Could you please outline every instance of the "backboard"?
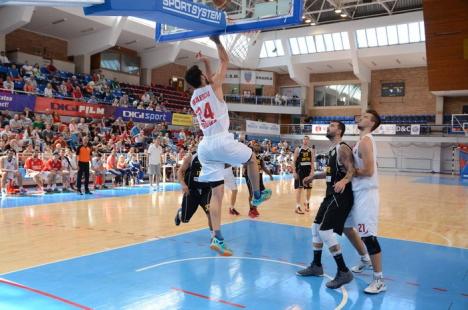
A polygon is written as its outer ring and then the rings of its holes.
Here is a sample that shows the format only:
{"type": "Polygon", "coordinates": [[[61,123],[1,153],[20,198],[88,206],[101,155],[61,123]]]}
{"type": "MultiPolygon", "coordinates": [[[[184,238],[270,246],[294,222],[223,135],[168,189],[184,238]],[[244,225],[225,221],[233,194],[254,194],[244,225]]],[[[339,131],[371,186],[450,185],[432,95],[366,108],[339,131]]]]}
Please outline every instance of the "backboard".
{"type": "MultiPolygon", "coordinates": [[[[288,27],[302,23],[302,0],[276,0],[272,1],[258,0],[229,0],[227,5],[223,8],[226,20],[226,26],[221,29],[210,29],[201,25],[186,29],[177,26],[158,22],[156,28],[156,42],[163,42],[176,41],[209,36],[213,34],[224,34],[276,29],[281,28],[288,27]]],[[[194,2],[200,3],[212,8],[217,9],[211,0],[199,0],[194,2]]]]}

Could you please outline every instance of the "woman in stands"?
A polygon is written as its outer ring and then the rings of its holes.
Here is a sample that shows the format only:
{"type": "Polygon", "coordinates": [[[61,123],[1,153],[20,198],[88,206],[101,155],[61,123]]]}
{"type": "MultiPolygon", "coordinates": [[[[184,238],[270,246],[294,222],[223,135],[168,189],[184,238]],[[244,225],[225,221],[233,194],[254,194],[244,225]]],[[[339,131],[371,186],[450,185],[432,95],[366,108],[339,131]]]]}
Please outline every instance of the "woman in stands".
{"type": "Polygon", "coordinates": [[[123,184],[121,185],[128,185],[131,174],[130,168],[129,168],[124,155],[120,155],[117,162],[117,169],[121,174],[123,179],[122,180],[123,184]]]}

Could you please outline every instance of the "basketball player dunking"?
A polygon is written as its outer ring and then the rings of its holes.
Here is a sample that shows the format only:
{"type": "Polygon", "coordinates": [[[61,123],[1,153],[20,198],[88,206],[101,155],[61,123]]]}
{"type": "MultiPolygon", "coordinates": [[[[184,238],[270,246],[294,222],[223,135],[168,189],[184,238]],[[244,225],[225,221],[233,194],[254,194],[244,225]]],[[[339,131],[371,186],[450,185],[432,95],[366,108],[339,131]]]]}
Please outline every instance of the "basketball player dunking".
{"type": "Polygon", "coordinates": [[[218,71],[213,75],[208,59],[198,53],[197,58],[205,63],[205,73],[200,70],[198,66],[193,66],[186,72],[185,79],[194,89],[191,101],[191,106],[196,115],[200,127],[203,133],[203,138],[199,145],[198,151],[199,159],[202,165],[202,170],[199,181],[211,183],[212,195],[210,206],[210,214],[215,235],[212,241],[210,248],[225,256],[232,255],[232,251],[226,247],[220,228],[221,224],[221,208],[224,190],[224,174],[225,164],[236,166],[247,163],[248,174],[251,180],[254,194],[252,204],[256,207],[271,197],[271,191],[266,190],[262,192],[259,189],[259,174],[256,159],[249,147],[235,140],[233,134],[228,132],[230,123],[227,106],[223,98],[222,85],[228,68],[229,58],[218,36],[209,37],[216,45],[220,62],[218,71]]]}
{"type": "Polygon", "coordinates": [[[304,178],[314,175],[314,165],[315,155],[312,149],[309,147],[310,139],[308,136],[304,136],[303,143],[301,147],[295,149],[294,153],[293,174],[295,179],[294,184],[295,191],[296,203],[295,213],[300,214],[304,214],[301,208],[302,192],[304,188],[306,191],[306,202],[304,203],[305,211],[309,212],[309,203],[311,196],[312,183],[304,184],[304,178]]]}
{"type": "Polygon", "coordinates": [[[297,272],[298,275],[305,276],[323,276],[324,272],[321,262],[321,258],[323,243],[327,247],[335,260],[338,270],[334,279],[326,283],[327,288],[335,289],[352,281],[353,277],[352,273],[345,264],[340,245],[336,237],[335,233],[341,235],[343,231],[344,224],[353,205],[353,194],[351,180],[354,172],[353,161],[353,154],[351,149],[346,143],[342,142],[342,137],[345,132],[345,125],[339,121],[331,121],[327,131],[327,137],[332,143],[328,155],[328,163],[324,172],[304,179],[305,184],[311,183],[313,179],[326,178],[326,195],[318,211],[312,226],[312,235],[314,256],[313,261],[310,266],[297,272]]]}
{"type": "MultiPolygon", "coordinates": [[[[372,110],[368,110],[361,118],[358,124],[358,128],[360,132],[360,139],[353,149],[353,154],[355,169],[354,175],[352,181],[352,185],[354,197],[354,204],[352,209],[345,224],[347,237],[355,244],[353,236],[357,232],[353,228],[357,229],[358,233],[366,247],[370,257],[374,271],[374,278],[368,287],[364,289],[364,293],[377,294],[386,290],[386,286],[383,280],[381,254],[381,249],[377,237],[379,201],[377,161],[377,154],[376,145],[372,133],[380,124],[380,117],[376,111],[372,110]]],[[[361,272],[364,268],[351,268],[355,272],[361,272]]]]}

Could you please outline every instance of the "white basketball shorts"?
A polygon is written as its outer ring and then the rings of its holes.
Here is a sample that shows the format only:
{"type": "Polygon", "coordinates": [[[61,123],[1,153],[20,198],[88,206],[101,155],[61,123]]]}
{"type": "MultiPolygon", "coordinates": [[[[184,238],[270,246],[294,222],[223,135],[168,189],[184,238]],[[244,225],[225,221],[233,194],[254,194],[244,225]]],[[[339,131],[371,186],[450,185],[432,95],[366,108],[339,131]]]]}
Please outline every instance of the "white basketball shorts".
{"type": "Polygon", "coordinates": [[[378,188],[374,188],[358,191],[353,191],[354,199],[354,204],[345,223],[345,227],[355,227],[361,237],[377,236],[378,228],[379,202],[379,193],[378,188]]]}
{"type": "Polygon", "coordinates": [[[224,182],[225,188],[226,188],[232,191],[235,190],[237,190],[237,186],[234,175],[231,167],[225,169],[224,182]]]}
{"type": "Polygon", "coordinates": [[[234,139],[234,135],[230,133],[224,133],[215,136],[203,137],[202,141],[199,144],[197,153],[202,166],[201,174],[199,178],[200,182],[215,182],[224,180],[225,168],[225,164],[228,164],[232,166],[239,166],[247,162],[252,155],[252,150],[244,144],[234,139]]]}

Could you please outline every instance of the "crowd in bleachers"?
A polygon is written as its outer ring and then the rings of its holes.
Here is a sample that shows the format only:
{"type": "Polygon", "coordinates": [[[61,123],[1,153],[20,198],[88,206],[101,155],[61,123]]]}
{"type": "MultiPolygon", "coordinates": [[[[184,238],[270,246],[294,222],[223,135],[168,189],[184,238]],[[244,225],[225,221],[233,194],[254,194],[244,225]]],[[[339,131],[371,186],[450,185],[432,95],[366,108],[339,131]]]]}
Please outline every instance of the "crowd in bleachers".
{"type": "MultiPolygon", "coordinates": [[[[423,114],[425,115],[381,115],[382,124],[435,124],[435,115],[429,115],[423,114]]],[[[339,120],[346,124],[355,124],[355,116],[316,116],[314,117],[310,117],[309,123],[314,124],[328,124],[332,120],[339,120]]]]}
{"type": "Polygon", "coordinates": [[[120,83],[115,79],[107,79],[104,74],[97,72],[90,74],[79,74],[58,70],[51,60],[49,65],[42,67],[37,64],[31,65],[27,61],[23,64],[10,63],[6,56],[0,56],[0,88],[11,91],[22,91],[34,95],[64,99],[70,99],[90,103],[97,103],[123,107],[131,107],[155,111],[172,111],[185,113],[189,112],[189,95],[185,92],[177,91],[173,88],[159,85],[141,86],[120,83]]]}

